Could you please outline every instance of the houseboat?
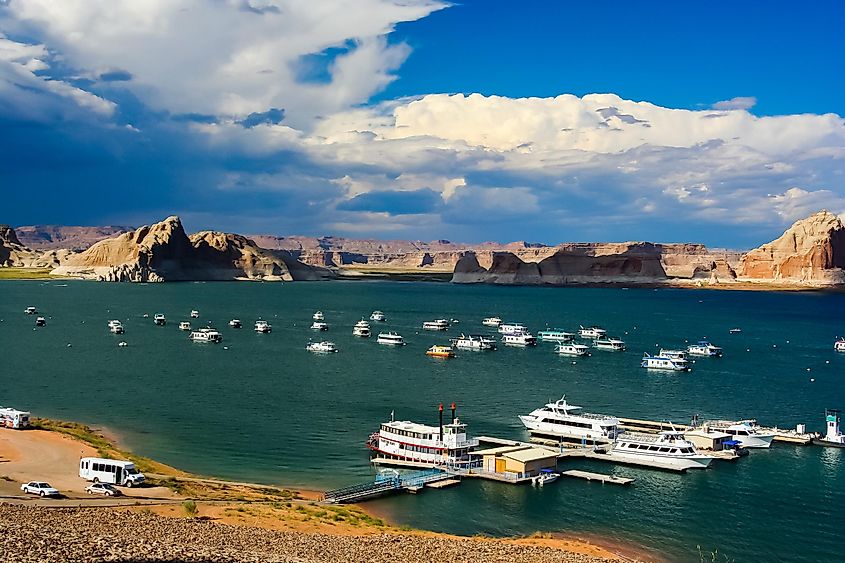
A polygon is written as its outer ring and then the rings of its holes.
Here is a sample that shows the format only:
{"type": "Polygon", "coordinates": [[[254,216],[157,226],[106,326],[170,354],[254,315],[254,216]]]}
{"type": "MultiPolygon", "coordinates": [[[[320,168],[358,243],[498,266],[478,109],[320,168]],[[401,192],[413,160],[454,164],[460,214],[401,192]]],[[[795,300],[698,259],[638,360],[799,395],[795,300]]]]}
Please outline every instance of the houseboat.
{"type": "Polygon", "coordinates": [[[444,319],[435,319],[437,320],[423,322],[422,327],[424,330],[439,331],[444,331],[448,329],[450,324],[448,320],[444,319]]]}
{"type": "Polygon", "coordinates": [[[567,442],[572,444],[593,443],[607,443],[613,440],[619,432],[619,421],[616,417],[605,415],[580,412],[582,407],[568,404],[564,395],[561,399],[551,402],[527,415],[520,415],[519,419],[531,434],[553,438],[561,442],[567,442]]]}
{"type": "Polygon", "coordinates": [[[506,345],[517,346],[536,346],[536,338],[528,332],[518,332],[520,333],[506,334],[502,334],[502,343],[506,345]]]}
{"type": "Polygon", "coordinates": [[[398,346],[403,346],[406,344],[402,336],[395,332],[389,332],[385,333],[380,333],[377,338],[377,343],[380,344],[398,346]]]}
{"type": "Polygon", "coordinates": [[[626,347],[625,342],[620,339],[611,337],[612,338],[601,338],[594,340],[593,345],[596,349],[615,351],[625,351],[626,347]]]}
{"type": "Polygon", "coordinates": [[[46,326],[46,321],[45,317],[41,316],[38,316],[34,324],[38,327],[42,327],[46,326]]]}
{"type": "Polygon", "coordinates": [[[645,353],[641,362],[641,367],[648,369],[664,370],[671,371],[687,371],[690,369],[687,361],[683,359],[674,359],[667,356],[652,356],[645,353]]]}
{"type": "Polygon", "coordinates": [[[514,334],[526,332],[528,331],[527,327],[521,323],[502,323],[498,328],[498,332],[501,334],[514,334]]]}
{"type": "Polygon", "coordinates": [[[498,328],[502,324],[503,320],[498,317],[489,317],[482,320],[482,325],[487,326],[498,328]]]}
{"type": "Polygon", "coordinates": [[[322,331],[326,331],[329,329],[329,325],[325,322],[321,321],[314,321],[310,327],[313,330],[322,331]]]}
{"type": "Polygon", "coordinates": [[[179,330],[186,331],[190,331],[191,329],[191,323],[187,321],[183,321],[179,323],[179,330]]]}
{"type": "Polygon", "coordinates": [[[582,356],[589,355],[589,347],[585,345],[568,342],[560,342],[554,348],[555,352],[561,355],[574,356],[582,356]]]}
{"type": "Polygon", "coordinates": [[[658,355],[663,357],[667,357],[674,360],[681,360],[688,361],[688,355],[685,350],[665,349],[661,348],[658,355]]]}
{"type": "Polygon", "coordinates": [[[439,345],[433,345],[426,351],[426,355],[434,357],[450,358],[455,357],[455,352],[451,346],[439,345]]]}
{"type": "Polygon", "coordinates": [[[657,434],[623,433],[617,436],[613,443],[610,453],[613,458],[623,462],[647,465],[680,471],[684,471],[688,469],[704,469],[708,467],[714,458],[710,456],[699,453],[694,444],[684,438],[680,431],[662,431],[657,434]]]}
{"type": "Polygon", "coordinates": [[[723,353],[722,348],[713,345],[709,342],[705,340],[701,340],[697,344],[688,346],[687,351],[689,355],[705,357],[721,357],[723,353]]]}
{"type": "Polygon", "coordinates": [[[598,339],[602,338],[606,336],[607,332],[606,330],[597,326],[588,327],[580,326],[578,334],[581,338],[590,339],[598,339]]]}
{"type": "Polygon", "coordinates": [[[36,314],[38,313],[37,308],[33,306],[30,306],[25,309],[25,314],[32,315],[36,314]]]}
{"type": "Polygon", "coordinates": [[[268,333],[272,332],[272,326],[265,320],[260,320],[260,319],[255,322],[254,327],[255,332],[260,333],[268,333]]]}
{"type": "Polygon", "coordinates": [[[353,328],[353,335],[356,336],[365,338],[370,337],[371,333],[370,324],[363,318],[355,324],[353,328]]]}
{"type": "Polygon", "coordinates": [[[322,353],[333,353],[338,352],[337,346],[333,342],[325,341],[320,342],[314,342],[310,343],[306,346],[306,350],[311,352],[322,353]]]}
{"type": "Polygon", "coordinates": [[[124,334],[125,330],[122,324],[119,320],[111,320],[108,324],[110,332],[114,334],[124,334]]]}
{"type": "Polygon", "coordinates": [[[317,321],[323,321],[324,319],[324,315],[322,311],[316,311],[312,316],[312,320],[317,321]]]}
{"type": "Polygon", "coordinates": [[[571,333],[560,329],[554,328],[556,329],[548,329],[539,331],[537,335],[538,339],[542,341],[563,342],[568,342],[574,340],[575,336],[575,333],[571,333]]]}
{"type": "Polygon", "coordinates": [[[192,310],[190,313],[190,317],[193,318],[199,318],[199,314],[200,315],[198,310],[192,310]]]}
{"type": "Polygon", "coordinates": [[[242,324],[241,320],[237,319],[231,319],[228,324],[229,327],[234,329],[238,329],[242,328],[242,324]]]}
{"type": "Polygon", "coordinates": [[[166,324],[166,318],[164,314],[154,314],[154,324],[158,326],[165,326],[166,324]]]}
{"type": "Polygon", "coordinates": [[[384,313],[382,311],[376,310],[371,314],[370,319],[371,321],[380,322],[384,322],[386,321],[386,317],[384,313]]]}
{"type": "Polygon", "coordinates": [[[189,337],[193,342],[210,343],[218,343],[222,341],[222,334],[213,328],[202,328],[190,333],[189,337]]]}
{"type": "Polygon", "coordinates": [[[460,336],[451,340],[453,346],[460,349],[475,350],[496,350],[497,344],[495,340],[486,336],[480,335],[467,335],[461,334],[460,336]]]}
{"type": "Polygon", "coordinates": [[[841,338],[835,342],[834,345],[834,350],[838,352],[845,352],[845,338],[841,338]]]}

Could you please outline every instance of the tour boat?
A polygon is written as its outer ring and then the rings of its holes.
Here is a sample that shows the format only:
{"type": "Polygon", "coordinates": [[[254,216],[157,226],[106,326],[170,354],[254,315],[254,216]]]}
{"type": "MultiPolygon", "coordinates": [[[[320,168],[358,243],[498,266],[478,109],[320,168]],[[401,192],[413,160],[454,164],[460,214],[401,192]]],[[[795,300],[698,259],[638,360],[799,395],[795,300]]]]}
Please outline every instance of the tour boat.
{"type": "Polygon", "coordinates": [[[376,310],[371,314],[370,319],[370,320],[378,322],[382,322],[386,321],[386,317],[384,313],[382,311],[376,310]]]}
{"type": "Polygon", "coordinates": [[[543,341],[564,342],[572,341],[576,337],[574,333],[567,332],[563,330],[555,328],[556,329],[549,329],[538,331],[538,339],[543,341]]]}
{"type": "Polygon", "coordinates": [[[189,331],[191,330],[191,326],[190,322],[186,321],[183,321],[179,323],[179,329],[185,331],[189,331]]]}
{"type": "Polygon", "coordinates": [[[33,306],[32,306],[25,308],[25,314],[32,315],[37,314],[37,308],[33,306]]]}
{"type": "Polygon", "coordinates": [[[722,357],[722,348],[713,345],[705,340],[701,340],[697,344],[688,346],[686,351],[691,355],[695,356],[714,357],[722,357]]]}
{"type": "Polygon", "coordinates": [[[450,346],[440,345],[433,345],[426,351],[426,355],[437,357],[441,357],[448,358],[455,357],[454,349],[450,346]]]}
{"type": "Polygon", "coordinates": [[[46,320],[44,317],[40,316],[36,318],[35,324],[37,327],[41,327],[46,326],[46,320]]]}
{"type": "Polygon", "coordinates": [[[683,350],[665,349],[661,348],[658,355],[663,357],[667,357],[674,360],[681,360],[688,361],[688,356],[687,352],[683,350]]]}
{"type": "Polygon", "coordinates": [[[324,314],[320,311],[316,311],[312,316],[312,320],[317,321],[323,321],[324,319],[324,314]]]}
{"type": "Polygon", "coordinates": [[[549,469],[541,469],[539,474],[531,478],[532,485],[537,486],[541,486],[555,481],[559,478],[559,474],[553,470],[549,469]]]}
{"type": "Polygon", "coordinates": [[[190,333],[189,338],[195,342],[203,342],[218,343],[222,341],[222,334],[213,328],[202,328],[190,333]]]}
{"type": "Polygon", "coordinates": [[[620,339],[611,337],[609,338],[599,338],[594,340],[593,345],[595,348],[603,350],[620,351],[626,350],[626,344],[620,339]]]}
{"type": "Polygon", "coordinates": [[[715,430],[729,434],[733,440],[740,443],[743,448],[769,448],[774,438],[774,433],[767,432],[761,429],[754,420],[730,421],[704,421],[701,426],[706,426],[711,430],[715,430]]]}
{"type": "Polygon", "coordinates": [[[312,352],[327,353],[331,353],[338,352],[337,346],[332,342],[326,341],[320,342],[312,342],[307,345],[306,350],[312,352]]]}
{"type": "Polygon", "coordinates": [[[537,341],[534,336],[527,332],[518,332],[520,333],[506,334],[502,334],[502,343],[507,345],[518,346],[535,346],[537,341]]]}
{"type": "Polygon", "coordinates": [[[497,317],[489,317],[482,320],[482,325],[489,326],[498,328],[503,322],[501,318],[497,317]]]}
{"type": "Polygon", "coordinates": [[[578,333],[581,338],[598,339],[602,338],[606,336],[607,332],[606,330],[597,326],[590,327],[586,327],[580,326],[578,333]]]}
{"type": "Polygon", "coordinates": [[[561,355],[576,356],[584,356],[589,354],[589,346],[567,342],[561,342],[556,345],[554,351],[561,355]]]}
{"type": "Polygon", "coordinates": [[[845,338],[841,338],[834,343],[834,350],[838,352],[845,352],[845,338]]]}
{"type": "Polygon", "coordinates": [[[641,367],[649,369],[665,370],[672,371],[688,371],[690,368],[688,362],[683,359],[674,359],[667,356],[657,355],[659,356],[652,356],[646,353],[643,357],[641,364],[641,367]]]}
{"type": "Polygon", "coordinates": [[[451,423],[433,426],[407,421],[389,421],[381,424],[379,430],[371,435],[366,443],[367,447],[375,453],[375,461],[381,464],[390,465],[392,461],[402,466],[466,468],[471,464],[470,452],[479,446],[479,440],[467,438],[467,425],[454,416],[451,423]]]}
{"type": "Polygon", "coordinates": [[[461,334],[460,336],[451,340],[452,343],[456,348],[474,350],[495,350],[497,345],[495,340],[486,336],[478,335],[467,335],[461,334]]]}
{"type": "Polygon", "coordinates": [[[395,332],[389,332],[385,333],[380,333],[377,338],[377,343],[382,344],[388,345],[403,346],[406,344],[402,336],[395,332]]]}
{"type": "Polygon", "coordinates": [[[310,327],[313,330],[323,331],[327,331],[329,329],[329,325],[325,322],[321,321],[314,321],[310,327]]]}
{"type": "Polygon", "coordinates": [[[166,318],[164,314],[155,314],[154,317],[154,323],[159,326],[165,326],[166,324],[166,318]]]}
{"type": "Polygon", "coordinates": [[[533,434],[553,437],[562,442],[578,443],[609,442],[613,440],[619,432],[619,421],[616,417],[605,415],[580,412],[582,407],[568,404],[564,395],[561,399],[551,402],[527,415],[520,415],[519,418],[525,427],[533,434]]]}
{"type": "Polygon", "coordinates": [[[357,322],[353,328],[353,335],[360,337],[368,337],[371,335],[371,331],[369,323],[363,318],[357,322]]]}
{"type": "Polygon", "coordinates": [[[267,321],[263,320],[257,320],[254,325],[255,332],[260,333],[269,333],[272,331],[272,327],[267,321]]]}
{"type": "Polygon", "coordinates": [[[528,330],[526,326],[520,323],[504,323],[498,326],[498,332],[501,334],[514,334],[526,332],[528,330]]]}
{"type": "Polygon", "coordinates": [[[842,433],[840,427],[840,411],[835,409],[826,409],[825,413],[826,423],[826,433],[824,437],[813,440],[813,443],[826,446],[845,448],[845,434],[842,433]]]}
{"type": "Polygon", "coordinates": [[[693,443],[685,439],[680,431],[662,431],[657,434],[623,433],[617,436],[614,441],[610,452],[613,458],[634,463],[641,462],[648,465],[660,466],[673,470],[703,469],[707,468],[713,460],[711,456],[700,454],[693,443]]]}
{"type": "Polygon", "coordinates": [[[449,327],[449,321],[445,319],[439,319],[432,321],[427,321],[423,322],[422,327],[424,330],[443,331],[447,330],[449,327]]]}
{"type": "Polygon", "coordinates": [[[230,328],[238,329],[242,328],[242,324],[241,320],[237,319],[231,319],[228,324],[230,328]]]}
{"type": "Polygon", "coordinates": [[[190,313],[190,317],[193,318],[199,318],[199,311],[197,310],[192,310],[190,313]]]}

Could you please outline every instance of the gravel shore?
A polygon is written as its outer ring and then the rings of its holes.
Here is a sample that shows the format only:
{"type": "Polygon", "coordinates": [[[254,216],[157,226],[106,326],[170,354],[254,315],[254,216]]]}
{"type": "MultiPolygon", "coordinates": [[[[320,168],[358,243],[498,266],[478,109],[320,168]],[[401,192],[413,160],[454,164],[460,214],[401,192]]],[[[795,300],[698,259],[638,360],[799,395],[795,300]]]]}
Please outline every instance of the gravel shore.
{"type": "Polygon", "coordinates": [[[0,505],[0,560],[7,562],[177,561],[310,563],[332,561],[386,563],[390,562],[427,563],[434,561],[533,563],[554,562],[577,563],[596,563],[609,560],[543,547],[514,545],[504,542],[388,533],[368,536],[336,536],[323,534],[281,532],[241,526],[233,526],[199,519],[167,518],[148,513],[106,509],[54,508],[0,505]]]}

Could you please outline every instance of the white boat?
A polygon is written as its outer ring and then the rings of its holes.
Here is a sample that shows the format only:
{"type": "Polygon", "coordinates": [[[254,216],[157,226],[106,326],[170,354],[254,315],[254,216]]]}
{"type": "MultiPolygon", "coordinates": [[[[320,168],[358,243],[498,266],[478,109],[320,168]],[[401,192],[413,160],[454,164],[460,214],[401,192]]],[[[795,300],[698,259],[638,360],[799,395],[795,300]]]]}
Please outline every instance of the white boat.
{"type": "Polygon", "coordinates": [[[230,328],[238,329],[242,328],[242,324],[241,320],[237,319],[231,319],[228,324],[230,328]]]}
{"type": "Polygon", "coordinates": [[[623,433],[616,437],[610,451],[613,458],[632,463],[639,463],[682,471],[689,469],[706,469],[712,461],[713,457],[699,453],[694,444],[684,438],[681,432],[670,430],[655,434],[623,433]]]}
{"type": "Polygon", "coordinates": [[[554,328],[556,329],[549,329],[538,331],[538,339],[543,341],[564,342],[568,342],[574,340],[575,336],[575,333],[571,333],[560,329],[554,328]]]}
{"type": "Polygon", "coordinates": [[[166,318],[164,314],[155,314],[154,317],[154,323],[159,326],[165,326],[166,324],[166,318]]]}
{"type": "Polygon", "coordinates": [[[111,333],[116,334],[122,334],[126,331],[120,321],[114,320],[108,322],[109,329],[111,333]]]}
{"type": "Polygon", "coordinates": [[[688,346],[687,351],[689,355],[708,357],[722,357],[722,348],[713,345],[706,340],[702,340],[696,344],[688,346]]]}
{"type": "Polygon", "coordinates": [[[625,342],[620,339],[611,337],[609,338],[601,338],[594,340],[593,345],[596,349],[615,351],[625,351],[626,347],[625,342]]]}
{"type": "Polygon", "coordinates": [[[472,350],[496,350],[497,344],[495,340],[486,336],[480,335],[467,335],[461,334],[460,336],[451,340],[452,343],[456,348],[472,350]]]}
{"type": "Polygon", "coordinates": [[[532,485],[537,486],[542,486],[549,483],[556,481],[559,477],[558,473],[550,469],[541,469],[539,475],[532,477],[531,481],[532,485]]]}
{"type": "Polygon", "coordinates": [[[38,316],[34,324],[38,327],[42,327],[46,326],[46,321],[45,317],[41,316],[38,316]]]}
{"type": "Polygon", "coordinates": [[[518,332],[520,333],[506,334],[502,334],[502,343],[506,345],[517,346],[535,346],[537,342],[534,336],[527,332],[518,332]]]}
{"type": "Polygon", "coordinates": [[[598,442],[605,443],[612,441],[619,432],[619,421],[616,417],[605,415],[580,412],[582,407],[568,404],[564,395],[561,399],[548,403],[526,415],[520,415],[519,419],[530,433],[535,434],[554,437],[559,441],[574,443],[598,442]]]}
{"type": "Polygon", "coordinates": [[[310,327],[313,330],[323,331],[327,331],[329,329],[329,325],[325,322],[321,321],[314,321],[310,327]]]}
{"type": "Polygon", "coordinates": [[[337,346],[332,342],[326,341],[320,342],[313,342],[308,344],[306,348],[309,352],[327,353],[331,353],[338,352],[337,346]]]}
{"type": "Polygon", "coordinates": [[[421,467],[468,467],[471,463],[470,452],[479,446],[479,440],[468,438],[465,424],[454,416],[451,423],[438,426],[433,426],[407,421],[393,421],[382,423],[378,431],[369,436],[366,446],[375,453],[375,461],[388,466],[394,461],[403,466],[411,465],[421,467]]]}
{"type": "Polygon", "coordinates": [[[263,320],[257,320],[254,325],[255,332],[260,333],[269,333],[272,331],[272,327],[267,321],[263,320]]]}
{"type": "Polygon", "coordinates": [[[729,331],[730,334],[737,334],[742,332],[742,329],[740,328],[731,328],[729,331]]]}
{"type": "Polygon", "coordinates": [[[444,331],[448,329],[450,322],[446,319],[439,319],[432,321],[427,321],[423,322],[422,327],[425,330],[440,331],[444,331]]]}
{"type": "Polygon", "coordinates": [[[499,334],[515,334],[525,332],[528,330],[526,326],[520,323],[503,323],[499,325],[498,330],[499,334]]]}
{"type": "Polygon", "coordinates": [[[594,339],[598,339],[602,338],[606,336],[607,332],[606,330],[597,326],[589,327],[580,326],[578,333],[581,338],[594,339]]]}
{"type": "Polygon", "coordinates": [[[377,322],[382,322],[386,321],[386,317],[384,313],[382,311],[376,310],[371,314],[370,319],[371,320],[377,322]]]}
{"type": "Polygon", "coordinates": [[[320,321],[324,320],[324,314],[320,311],[316,311],[312,316],[312,320],[316,321],[320,321]]]}
{"type": "Polygon", "coordinates": [[[381,344],[399,346],[403,346],[406,344],[402,336],[395,332],[389,332],[385,333],[380,333],[377,338],[377,343],[381,344]]]}
{"type": "Polygon", "coordinates": [[[663,357],[667,357],[671,359],[688,361],[688,353],[684,350],[667,349],[661,348],[658,355],[663,357]]]}
{"type": "Polygon", "coordinates": [[[190,317],[193,318],[199,318],[199,311],[197,310],[192,310],[190,314],[190,317]]]}
{"type": "Polygon", "coordinates": [[[222,334],[213,328],[202,328],[190,333],[189,338],[195,342],[203,342],[218,343],[222,341],[222,334]]]}
{"type": "Polygon", "coordinates": [[[589,347],[585,345],[568,342],[560,342],[555,347],[555,352],[561,355],[576,356],[584,356],[589,354],[589,347]]]}
{"type": "Polygon", "coordinates": [[[353,328],[353,335],[360,337],[370,337],[371,333],[370,324],[364,319],[362,319],[356,323],[353,328]]]}
{"type": "Polygon", "coordinates": [[[763,430],[758,426],[754,420],[729,421],[717,420],[703,422],[701,426],[705,426],[711,430],[723,432],[730,435],[734,441],[738,442],[743,448],[769,448],[774,438],[775,434],[763,430]]]}
{"type": "Polygon", "coordinates": [[[115,326],[121,326],[122,324],[120,320],[114,319],[116,320],[112,320],[108,321],[108,327],[111,328],[115,326]]]}
{"type": "Polygon", "coordinates": [[[667,356],[657,355],[659,356],[652,356],[646,353],[643,357],[641,364],[641,367],[649,369],[676,371],[688,371],[690,368],[688,362],[683,359],[674,359],[667,356]]]}
{"type": "Polygon", "coordinates": [[[179,329],[185,331],[190,331],[191,329],[191,323],[187,321],[183,321],[179,323],[179,329]]]}
{"type": "Polygon", "coordinates": [[[483,319],[482,324],[488,326],[499,328],[498,327],[502,324],[503,320],[498,317],[490,317],[483,319]]]}
{"type": "Polygon", "coordinates": [[[32,306],[25,308],[25,314],[32,315],[37,314],[37,308],[33,306],[32,306]]]}
{"type": "Polygon", "coordinates": [[[838,352],[845,352],[845,338],[841,338],[834,343],[834,350],[838,352]]]}
{"type": "Polygon", "coordinates": [[[845,435],[841,431],[840,426],[841,418],[840,420],[841,411],[834,409],[826,409],[825,413],[826,423],[826,432],[824,436],[813,441],[813,443],[826,446],[845,448],[845,435]]]}

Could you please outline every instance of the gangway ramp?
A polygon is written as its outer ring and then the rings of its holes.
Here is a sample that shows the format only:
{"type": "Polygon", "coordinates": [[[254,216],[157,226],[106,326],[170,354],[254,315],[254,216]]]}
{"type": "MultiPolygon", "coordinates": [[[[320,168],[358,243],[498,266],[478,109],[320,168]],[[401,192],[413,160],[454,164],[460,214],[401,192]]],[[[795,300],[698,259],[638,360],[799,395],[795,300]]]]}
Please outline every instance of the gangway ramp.
{"type": "Polygon", "coordinates": [[[324,493],[323,500],[328,503],[353,503],[400,490],[416,491],[427,485],[452,478],[450,474],[439,469],[432,469],[423,471],[401,474],[395,471],[391,471],[379,474],[374,481],[331,490],[324,493]]]}

